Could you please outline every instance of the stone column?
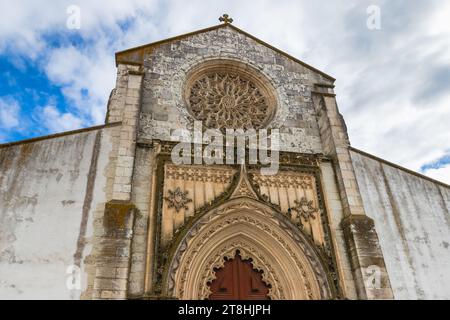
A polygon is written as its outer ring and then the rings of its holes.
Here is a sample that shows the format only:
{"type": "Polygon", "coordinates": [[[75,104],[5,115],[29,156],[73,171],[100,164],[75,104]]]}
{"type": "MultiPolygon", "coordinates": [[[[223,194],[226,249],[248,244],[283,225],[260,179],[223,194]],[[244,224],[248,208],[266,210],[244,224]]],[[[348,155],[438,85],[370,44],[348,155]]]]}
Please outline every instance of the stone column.
{"type": "Polygon", "coordinates": [[[373,220],[366,216],[349,151],[350,144],[344,120],[338,109],[332,85],[322,84],[317,84],[313,93],[313,97],[318,124],[324,150],[324,154],[332,160],[335,172],[344,214],[344,218],[341,223],[350,260],[354,279],[359,299],[391,299],[393,296],[383,257],[374,225],[373,220]]]}
{"type": "Polygon", "coordinates": [[[373,220],[365,215],[351,215],[344,218],[341,223],[353,273],[359,299],[392,299],[393,295],[385,265],[384,258],[380,246],[379,241],[373,220]]]}
{"type": "Polygon", "coordinates": [[[123,101],[123,107],[121,111],[121,116],[120,121],[122,121],[116,167],[113,190],[113,200],[131,201],[131,185],[134,163],[138,121],[140,106],[142,83],[144,73],[136,66],[127,66],[127,72],[124,76],[128,80],[124,83],[118,81],[118,84],[126,85],[126,89],[119,87],[117,92],[124,91],[124,96],[119,100],[123,101]]]}
{"type": "Polygon", "coordinates": [[[103,218],[103,228],[95,250],[95,272],[92,298],[105,299],[125,299],[128,295],[127,291],[130,268],[131,247],[135,217],[137,210],[132,201],[132,183],[136,149],[138,120],[141,102],[142,81],[144,73],[139,66],[119,64],[118,69],[117,82],[116,87],[113,91],[108,104],[108,112],[106,122],[121,122],[120,135],[118,142],[115,168],[113,173],[112,198],[106,203],[103,218]]]}

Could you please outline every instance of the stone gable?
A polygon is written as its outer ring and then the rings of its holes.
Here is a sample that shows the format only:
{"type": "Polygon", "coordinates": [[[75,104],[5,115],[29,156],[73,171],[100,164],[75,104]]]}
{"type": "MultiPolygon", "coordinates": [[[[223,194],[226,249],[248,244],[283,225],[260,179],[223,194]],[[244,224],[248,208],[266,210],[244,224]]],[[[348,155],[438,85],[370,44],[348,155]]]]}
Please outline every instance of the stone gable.
{"type": "Polygon", "coordinates": [[[311,95],[315,83],[324,83],[331,84],[331,80],[327,79],[323,75],[300,64],[230,27],[225,27],[193,35],[159,45],[146,53],[144,57],[144,65],[145,73],[143,85],[143,94],[139,128],[139,138],[169,140],[175,140],[171,136],[175,129],[192,129],[193,117],[189,114],[183,95],[188,73],[192,68],[214,59],[223,59],[229,61],[241,62],[258,71],[270,81],[276,92],[277,108],[273,121],[267,127],[280,129],[281,139],[281,150],[305,153],[322,153],[322,148],[311,95]]]}

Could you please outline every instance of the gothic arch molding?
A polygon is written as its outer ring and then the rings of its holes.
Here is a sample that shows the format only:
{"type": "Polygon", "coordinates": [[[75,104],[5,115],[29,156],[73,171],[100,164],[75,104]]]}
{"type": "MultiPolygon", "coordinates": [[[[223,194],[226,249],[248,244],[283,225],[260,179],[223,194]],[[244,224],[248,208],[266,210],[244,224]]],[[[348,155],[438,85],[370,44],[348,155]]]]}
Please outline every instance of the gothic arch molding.
{"type": "Polygon", "coordinates": [[[325,266],[316,250],[306,236],[274,209],[256,200],[244,197],[240,197],[230,200],[200,217],[196,222],[184,235],[178,245],[171,260],[165,282],[165,290],[167,295],[180,299],[206,299],[210,293],[208,283],[215,278],[214,269],[223,266],[225,257],[232,257],[238,249],[243,258],[251,260],[254,268],[263,271],[263,281],[270,286],[269,296],[273,299],[331,299],[331,291],[325,266]]]}

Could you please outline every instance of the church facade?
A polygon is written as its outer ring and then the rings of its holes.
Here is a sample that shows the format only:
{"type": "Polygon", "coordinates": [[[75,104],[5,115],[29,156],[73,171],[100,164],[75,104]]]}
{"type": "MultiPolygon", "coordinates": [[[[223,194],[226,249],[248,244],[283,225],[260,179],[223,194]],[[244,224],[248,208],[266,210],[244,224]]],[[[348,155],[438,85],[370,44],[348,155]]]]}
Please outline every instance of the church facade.
{"type": "Polygon", "coordinates": [[[332,77],[277,49],[232,25],[226,15],[223,24],[117,53],[117,81],[108,102],[105,125],[1,145],[0,152],[0,298],[27,299],[374,299],[450,299],[450,186],[420,175],[351,147],[343,118],[338,110],[332,77]],[[222,142],[210,136],[225,137],[222,142]]]}

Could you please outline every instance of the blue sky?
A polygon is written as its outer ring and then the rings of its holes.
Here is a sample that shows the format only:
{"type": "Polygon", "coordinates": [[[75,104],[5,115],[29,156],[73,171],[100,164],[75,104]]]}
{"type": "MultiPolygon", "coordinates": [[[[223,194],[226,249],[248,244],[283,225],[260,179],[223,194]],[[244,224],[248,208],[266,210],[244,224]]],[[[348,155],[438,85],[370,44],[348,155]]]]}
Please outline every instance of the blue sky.
{"type": "Polygon", "coordinates": [[[386,0],[324,1],[317,3],[295,0],[273,1],[266,0],[250,1],[211,1],[191,0],[188,7],[185,1],[132,0],[124,1],[72,1],[29,0],[12,1],[0,0],[5,19],[0,20],[0,143],[90,126],[103,123],[107,100],[115,82],[114,52],[217,24],[217,18],[226,11],[233,17],[235,25],[337,78],[336,89],[338,105],[346,120],[352,145],[358,148],[443,181],[450,183],[450,26],[450,2],[404,0],[390,1],[386,0]],[[80,8],[81,28],[74,31],[66,27],[69,5],[76,5],[80,8]],[[368,30],[366,23],[369,16],[366,10],[371,4],[380,7],[380,30],[368,30]]]}
{"type": "Polygon", "coordinates": [[[61,86],[53,83],[49,80],[44,71],[39,68],[36,64],[29,62],[25,59],[16,58],[10,58],[3,54],[0,58],[1,79],[0,96],[2,97],[3,107],[6,108],[5,105],[15,105],[16,107],[11,110],[10,120],[14,118],[18,120],[9,123],[5,120],[2,124],[2,131],[3,135],[0,139],[8,141],[13,141],[38,136],[52,132],[51,128],[45,127],[40,124],[39,112],[38,107],[42,106],[53,105],[60,110],[64,110],[70,103],[64,96],[61,91],[61,86]]]}

